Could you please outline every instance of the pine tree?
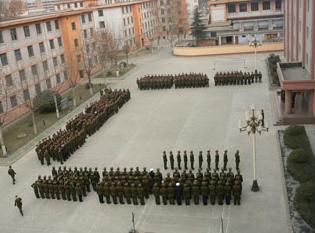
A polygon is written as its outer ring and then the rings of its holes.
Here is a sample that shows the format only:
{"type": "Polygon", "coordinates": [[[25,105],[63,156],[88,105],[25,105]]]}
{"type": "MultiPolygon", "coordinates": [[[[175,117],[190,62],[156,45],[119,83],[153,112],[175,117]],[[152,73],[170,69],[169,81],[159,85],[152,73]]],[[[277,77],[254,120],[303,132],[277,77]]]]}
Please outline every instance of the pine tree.
{"type": "Polygon", "coordinates": [[[193,22],[190,27],[192,34],[196,41],[197,41],[204,38],[205,36],[205,31],[207,28],[202,21],[200,12],[199,11],[197,7],[194,11],[193,22]]]}

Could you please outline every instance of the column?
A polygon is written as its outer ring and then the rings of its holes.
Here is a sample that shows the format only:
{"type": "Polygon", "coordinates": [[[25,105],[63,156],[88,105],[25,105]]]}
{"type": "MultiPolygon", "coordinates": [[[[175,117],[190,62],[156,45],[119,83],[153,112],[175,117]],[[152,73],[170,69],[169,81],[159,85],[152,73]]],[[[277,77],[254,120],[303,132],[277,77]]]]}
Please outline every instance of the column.
{"type": "Polygon", "coordinates": [[[220,35],[219,37],[219,46],[223,45],[222,44],[222,39],[220,35]]]}
{"type": "Polygon", "coordinates": [[[236,44],[236,37],[237,36],[233,35],[233,44],[236,44]]]}
{"type": "Polygon", "coordinates": [[[291,91],[286,90],[285,93],[285,107],[284,112],[285,114],[289,114],[291,113],[292,103],[292,95],[291,91]]]}
{"type": "Polygon", "coordinates": [[[312,90],[311,92],[310,90],[309,101],[309,113],[314,114],[314,90],[312,90]]]}

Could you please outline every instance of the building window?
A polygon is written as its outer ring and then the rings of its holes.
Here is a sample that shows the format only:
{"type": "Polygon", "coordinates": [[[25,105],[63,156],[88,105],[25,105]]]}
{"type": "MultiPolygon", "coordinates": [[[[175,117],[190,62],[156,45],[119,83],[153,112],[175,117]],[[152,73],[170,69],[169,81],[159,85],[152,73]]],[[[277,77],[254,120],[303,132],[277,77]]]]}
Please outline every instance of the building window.
{"type": "Polygon", "coordinates": [[[259,3],[257,2],[252,2],[251,5],[251,11],[258,11],[259,9],[259,3]]]}
{"type": "Polygon", "coordinates": [[[68,75],[67,71],[64,71],[64,80],[68,80],[68,75]]]}
{"type": "Polygon", "coordinates": [[[98,14],[99,16],[103,16],[103,10],[98,10],[98,14]]]}
{"type": "Polygon", "coordinates": [[[85,29],[83,30],[84,38],[87,38],[87,30],[85,29]]]}
{"type": "Polygon", "coordinates": [[[51,22],[49,21],[47,22],[46,23],[46,27],[48,32],[52,31],[51,22]]]}
{"type": "Polygon", "coordinates": [[[45,49],[44,42],[40,42],[39,45],[40,53],[45,53],[45,49]]]}
{"type": "Polygon", "coordinates": [[[23,90],[23,93],[24,101],[28,101],[30,98],[29,90],[27,89],[23,90]]]}
{"type": "Polygon", "coordinates": [[[37,95],[41,93],[41,89],[40,84],[36,84],[35,86],[35,90],[36,94],[37,95]]]}
{"type": "Polygon", "coordinates": [[[17,32],[15,28],[11,29],[10,28],[11,39],[13,40],[17,40],[17,32]]]}
{"type": "Polygon", "coordinates": [[[44,62],[43,60],[42,66],[43,64],[43,69],[44,71],[48,71],[49,69],[48,65],[48,61],[46,59],[44,62]]]}
{"type": "Polygon", "coordinates": [[[50,40],[49,41],[50,47],[51,49],[55,49],[54,40],[52,39],[50,40]]]}
{"type": "Polygon", "coordinates": [[[62,39],[63,38],[59,37],[57,38],[59,47],[62,47],[63,45],[62,39]]]}
{"type": "Polygon", "coordinates": [[[308,40],[309,38],[309,27],[307,25],[306,32],[306,36],[308,40]]]}
{"type": "Polygon", "coordinates": [[[57,57],[53,57],[53,63],[55,67],[58,65],[57,57]]]}
{"type": "Polygon", "coordinates": [[[239,11],[242,12],[247,12],[247,3],[240,3],[239,6],[239,11]]]}
{"type": "Polygon", "coordinates": [[[270,10],[270,1],[263,1],[263,10],[270,10]]]}
{"type": "Polygon", "coordinates": [[[81,61],[81,55],[77,55],[77,63],[80,63],[81,61]]]}
{"type": "Polygon", "coordinates": [[[5,76],[5,80],[6,86],[7,88],[13,86],[13,83],[11,74],[5,76]]]}
{"type": "Polygon", "coordinates": [[[90,47],[88,43],[86,46],[86,52],[88,55],[90,51],[90,47]]]}
{"type": "Polygon", "coordinates": [[[77,6],[77,2],[75,2],[74,5],[75,8],[79,7],[77,6]]]}
{"type": "Polygon", "coordinates": [[[36,64],[31,66],[32,75],[34,76],[38,75],[37,66],[36,64]]]}
{"type": "Polygon", "coordinates": [[[92,37],[94,33],[94,29],[92,28],[90,28],[90,33],[92,37]]]}
{"type": "Polygon", "coordinates": [[[81,20],[82,24],[85,24],[85,15],[81,15],[81,20]]]}
{"type": "Polygon", "coordinates": [[[58,74],[60,73],[56,74],[56,82],[59,84],[61,81],[60,74],[58,74]]]}
{"type": "Polygon", "coordinates": [[[92,14],[90,13],[89,12],[88,17],[89,22],[92,22],[92,14]]]}
{"type": "MultiPolygon", "coordinates": [[[[282,6],[282,0],[276,0],[275,2],[275,6],[276,10],[281,10],[282,6]]],[[[300,3],[300,2],[299,1],[299,3],[300,3]]]]}
{"type": "Polygon", "coordinates": [[[30,31],[29,26],[24,26],[23,28],[25,37],[30,37],[30,31]]]}
{"type": "Polygon", "coordinates": [[[29,57],[33,57],[34,55],[33,46],[31,45],[27,47],[29,57]]]}
{"type": "Polygon", "coordinates": [[[309,63],[309,56],[307,52],[306,53],[306,65],[310,64],[309,63]]]}
{"type": "Polygon", "coordinates": [[[51,86],[51,81],[48,77],[48,79],[46,79],[46,83],[47,89],[49,89],[53,86],[51,86]]]}
{"type": "Polygon", "coordinates": [[[2,31],[0,31],[0,44],[3,43],[4,43],[4,41],[2,31]]]}
{"type": "Polygon", "coordinates": [[[19,75],[20,79],[21,82],[26,80],[26,77],[25,70],[23,69],[19,71],[19,75]]]}
{"type": "Polygon", "coordinates": [[[35,24],[37,34],[41,34],[42,33],[41,26],[40,24],[35,24]]]}
{"type": "Polygon", "coordinates": [[[76,25],[75,22],[72,22],[71,25],[73,31],[77,30],[76,29],[76,25]]]}
{"type": "Polygon", "coordinates": [[[83,7],[83,2],[80,2],[80,7],[83,7]]]}
{"type": "Polygon", "coordinates": [[[310,9],[310,0],[307,0],[307,10],[309,13],[310,9]]]}
{"type": "Polygon", "coordinates": [[[74,39],[74,43],[75,47],[78,47],[79,46],[78,39],[74,39]]]}
{"type": "Polygon", "coordinates": [[[2,66],[8,65],[8,61],[6,53],[2,53],[4,54],[0,54],[0,58],[2,66]]]}
{"type": "Polygon", "coordinates": [[[53,21],[55,22],[55,26],[56,30],[59,30],[59,21],[57,20],[53,21]]]}
{"type": "Polygon", "coordinates": [[[234,4],[228,4],[228,13],[235,13],[236,11],[236,5],[234,4]]]}
{"type": "Polygon", "coordinates": [[[16,61],[18,61],[22,59],[22,57],[20,49],[16,49],[15,51],[14,49],[14,53],[15,55],[16,61]]]}
{"type": "Polygon", "coordinates": [[[79,76],[82,80],[84,77],[84,75],[83,70],[80,70],[79,72],[79,76]]]}
{"type": "Polygon", "coordinates": [[[17,99],[15,95],[10,97],[11,107],[13,108],[17,106],[17,99]]]}
{"type": "Polygon", "coordinates": [[[62,65],[63,64],[65,63],[65,59],[64,54],[61,54],[60,57],[62,65]]]}
{"type": "Polygon", "coordinates": [[[100,28],[105,28],[105,22],[104,21],[100,21],[99,24],[100,28]]]}

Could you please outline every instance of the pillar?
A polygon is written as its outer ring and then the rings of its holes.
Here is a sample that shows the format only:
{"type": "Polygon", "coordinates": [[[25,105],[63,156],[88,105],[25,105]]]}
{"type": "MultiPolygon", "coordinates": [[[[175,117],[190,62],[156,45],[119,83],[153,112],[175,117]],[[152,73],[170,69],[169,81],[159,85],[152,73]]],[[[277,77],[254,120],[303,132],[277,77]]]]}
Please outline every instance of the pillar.
{"type": "Polygon", "coordinates": [[[284,113],[286,114],[290,114],[292,109],[292,92],[287,90],[285,92],[285,106],[284,113]]]}
{"type": "Polygon", "coordinates": [[[223,45],[222,44],[222,39],[220,35],[219,37],[219,46],[223,45]]]}
{"type": "Polygon", "coordinates": [[[233,44],[236,44],[236,37],[237,36],[233,35],[233,44]]]}
{"type": "Polygon", "coordinates": [[[309,101],[309,113],[314,114],[314,90],[312,90],[311,92],[310,90],[309,101]]]}

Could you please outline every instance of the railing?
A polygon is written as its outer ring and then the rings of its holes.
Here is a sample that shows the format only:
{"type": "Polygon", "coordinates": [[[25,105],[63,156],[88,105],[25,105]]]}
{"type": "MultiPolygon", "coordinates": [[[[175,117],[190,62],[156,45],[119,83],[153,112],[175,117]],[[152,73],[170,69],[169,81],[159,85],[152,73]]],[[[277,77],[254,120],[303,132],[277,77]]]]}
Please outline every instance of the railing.
{"type": "Polygon", "coordinates": [[[268,16],[278,15],[280,14],[284,14],[283,11],[256,11],[254,12],[244,12],[232,13],[228,13],[227,16],[228,19],[239,18],[246,17],[244,18],[251,17],[268,16]]]}

